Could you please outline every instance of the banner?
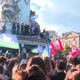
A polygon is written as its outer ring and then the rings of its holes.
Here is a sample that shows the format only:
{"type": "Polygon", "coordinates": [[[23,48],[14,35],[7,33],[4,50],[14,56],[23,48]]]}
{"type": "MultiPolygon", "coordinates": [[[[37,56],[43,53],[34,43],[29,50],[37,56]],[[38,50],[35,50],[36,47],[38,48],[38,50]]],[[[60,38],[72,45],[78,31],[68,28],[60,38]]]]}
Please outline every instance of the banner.
{"type": "Polygon", "coordinates": [[[76,47],[77,46],[73,45],[72,50],[72,57],[76,57],[76,47]]]}
{"type": "Polygon", "coordinates": [[[45,49],[41,46],[37,47],[36,50],[40,53],[38,54],[42,54],[42,53],[44,50],[45,49]]]}
{"type": "Polygon", "coordinates": [[[33,53],[37,53],[39,52],[35,49],[31,50],[33,53]]]}
{"type": "Polygon", "coordinates": [[[16,49],[19,49],[19,46],[17,37],[15,35],[7,34],[1,34],[0,37],[0,47],[4,47],[16,49]]]}
{"type": "Polygon", "coordinates": [[[76,47],[78,46],[73,46],[72,49],[73,52],[75,52],[75,55],[80,55],[80,48],[76,47]]]}
{"type": "Polygon", "coordinates": [[[36,28],[36,22],[34,21],[32,28],[32,32],[34,35],[34,31],[36,28]]]}
{"type": "Polygon", "coordinates": [[[76,50],[76,52],[77,50],[76,55],[80,55],[80,48],[77,47],[76,50]]]}
{"type": "Polygon", "coordinates": [[[80,48],[78,48],[75,44],[75,37],[74,40],[72,48],[72,57],[77,57],[75,56],[80,55],[80,48]]]}
{"type": "Polygon", "coordinates": [[[42,53],[44,50],[45,49],[41,46],[38,47],[30,51],[34,52],[32,53],[37,53],[42,54],[42,53]]]}
{"type": "Polygon", "coordinates": [[[58,40],[53,42],[53,44],[56,50],[63,50],[63,49],[60,39],[58,39],[58,40]]]}
{"type": "Polygon", "coordinates": [[[32,19],[30,20],[34,21],[38,19],[38,15],[36,15],[30,18],[32,19]]]}
{"type": "Polygon", "coordinates": [[[46,56],[50,58],[51,60],[51,54],[49,53],[50,51],[48,42],[47,45],[46,45],[44,50],[41,56],[44,57],[46,56]]]}
{"type": "Polygon", "coordinates": [[[55,55],[57,55],[56,49],[55,48],[52,42],[51,43],[50,41],[49,46],[51,57],[55,55]]]}

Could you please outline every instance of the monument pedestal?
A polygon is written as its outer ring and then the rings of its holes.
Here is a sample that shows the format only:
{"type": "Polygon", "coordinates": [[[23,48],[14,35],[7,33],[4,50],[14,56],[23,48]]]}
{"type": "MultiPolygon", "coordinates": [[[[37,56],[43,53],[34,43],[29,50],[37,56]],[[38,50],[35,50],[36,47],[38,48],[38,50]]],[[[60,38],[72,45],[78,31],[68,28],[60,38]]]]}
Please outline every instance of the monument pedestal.
{"type": "Polygon", "coordinates": [[[6,24],[6,29],[5,33],[12,34],[12,24],[6,24]]]}

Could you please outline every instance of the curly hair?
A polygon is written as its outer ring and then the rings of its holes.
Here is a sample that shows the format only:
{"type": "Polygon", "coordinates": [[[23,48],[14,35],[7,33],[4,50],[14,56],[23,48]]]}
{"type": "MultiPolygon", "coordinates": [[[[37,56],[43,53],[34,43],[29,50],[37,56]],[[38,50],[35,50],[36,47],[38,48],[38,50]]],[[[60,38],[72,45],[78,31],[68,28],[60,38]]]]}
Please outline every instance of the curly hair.
{"type": "Polygon", "coordinates": [[[75,65],[79,64],[79,59],[76,57],[72,57],[69,59],[69,63],[73,65],[73,66],[77,66],[75,65]]]}
{"type": "Polygon", "coordinates": [[[44,72],[41,70],[41,67],[40,69],[38,65],[33,65],[31,66],[30,67],[30,68],[23,70],[17,69],[17,66],[16,66],[12,69],[14,69],[12,76],[13,76],[12,79],[17,80],[33,80],[31,79],[36,80],[46,80],[44,72]]]}
{"type": "Polygon", "coordinates": [[[45,65],[43,60],[42,59],[42,58],[35,56],[34,56],[30,58],[27,64],[27,68],[31,68],[29,67],[35,64],[39,66],[44,72],[46,75],[45,65]]]}

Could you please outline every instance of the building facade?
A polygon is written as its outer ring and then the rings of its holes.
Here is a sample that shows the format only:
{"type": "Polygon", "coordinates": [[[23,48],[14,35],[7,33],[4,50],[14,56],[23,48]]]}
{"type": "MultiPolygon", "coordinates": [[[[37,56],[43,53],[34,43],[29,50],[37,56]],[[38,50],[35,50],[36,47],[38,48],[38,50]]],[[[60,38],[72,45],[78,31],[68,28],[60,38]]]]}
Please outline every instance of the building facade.
{"type": "Polygon", "coordinates": [[[55,31],[51,30],[47,31],[49,32],[49,37],[50,39],[53,38],[53,37],[58,35],[59,34],[55,31]]]}
{"type": "Polygon", "coordinates": [[[61,37],[60,38],[61,42],[63,47],[65,47],[65,45],[69,45],[67,46],[72,47],[74,40],[75,37],[75,45],[80,48],[80,33],[71,31],[72,32],[66,33],[68,34],[61,37]]]}

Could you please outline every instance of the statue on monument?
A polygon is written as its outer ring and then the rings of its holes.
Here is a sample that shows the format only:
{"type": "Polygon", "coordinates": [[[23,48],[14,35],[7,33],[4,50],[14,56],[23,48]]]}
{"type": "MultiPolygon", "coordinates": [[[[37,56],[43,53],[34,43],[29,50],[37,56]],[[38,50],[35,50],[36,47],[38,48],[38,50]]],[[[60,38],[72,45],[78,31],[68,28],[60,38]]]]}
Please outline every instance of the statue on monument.
{"type": "MultiPolygon", "coordinates": [[[[11,23],[16,22],[19,20],[18,15],[20,13],[20,9],[18,5],[18,3],[22,0],[0,0],[1,5],[2,9],[1,16],[2,18],[2,22],[6,23],[9,22],[11,23]]],[[[31,0],[24,0],[24,1],[27,6],[28,4],[30,1],[31,0]]]]}
{"type": "Polygon", "coordinates": [[[19,2],[16,2],[21,0],[17,0],[15,3],[14,0],[2,0],[1,4],[2,4],[1,8],[2,6],[1,18],[2,16],[2,22],[7,23],[11,23],[17,20],[18,19],[18,15],[20,11],[20,10],[17,4],[19,2]]]}
{"type": "Polygon", "coordinates": [[[25,23],[29,24],[29,17],[30,11],[29,13],[30,9],[29,6],[31,5],[28,5],[30,1],[31,0],[0,0],[0,6],[1,4],[0,11],[1,9],[0,13],[0,17],[1,23],[5,23],[6,27],[6,31],[9,32],[11,32],[12,28],[13,21],[15,23],[21,23],[19,24],[25,23]],[[26,12],[28,14],[25,14],[26,12]],[[25,13],[24,12],[25,9],[25,13]]]}

